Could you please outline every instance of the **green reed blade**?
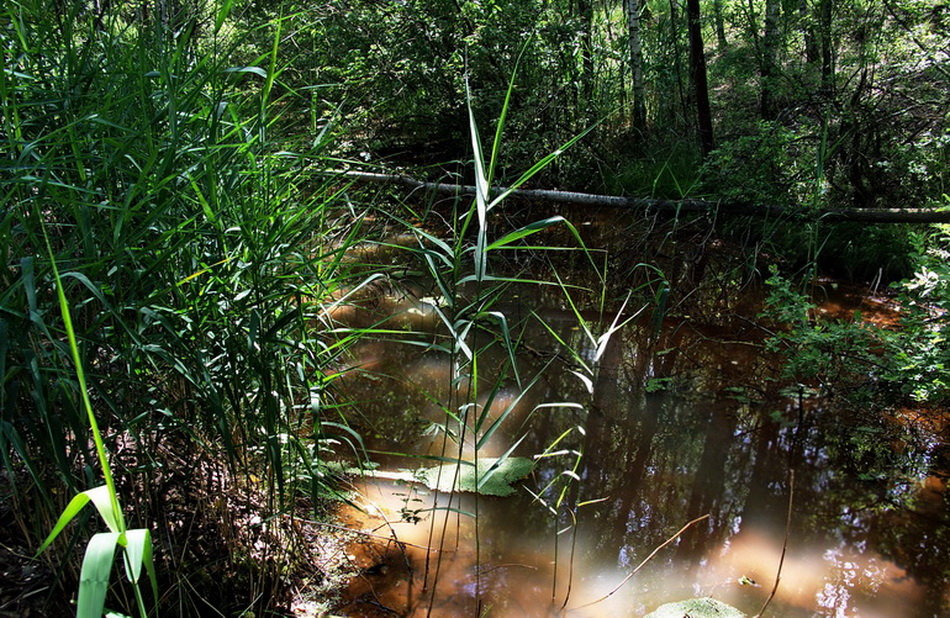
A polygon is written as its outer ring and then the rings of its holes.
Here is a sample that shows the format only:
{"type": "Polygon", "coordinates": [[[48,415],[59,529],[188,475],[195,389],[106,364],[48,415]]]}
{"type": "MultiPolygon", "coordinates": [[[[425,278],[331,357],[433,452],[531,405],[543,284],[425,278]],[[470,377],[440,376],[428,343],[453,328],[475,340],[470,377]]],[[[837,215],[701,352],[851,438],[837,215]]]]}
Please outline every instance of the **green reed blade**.
{"type": "Polygon", "coordinates": [[[121,533],[115,532],[95,534],[88,542],[81,569],[79,592],[77,602],[76,618],[101,618],[103,611],[116,549],[119,544],[121,533]]]}

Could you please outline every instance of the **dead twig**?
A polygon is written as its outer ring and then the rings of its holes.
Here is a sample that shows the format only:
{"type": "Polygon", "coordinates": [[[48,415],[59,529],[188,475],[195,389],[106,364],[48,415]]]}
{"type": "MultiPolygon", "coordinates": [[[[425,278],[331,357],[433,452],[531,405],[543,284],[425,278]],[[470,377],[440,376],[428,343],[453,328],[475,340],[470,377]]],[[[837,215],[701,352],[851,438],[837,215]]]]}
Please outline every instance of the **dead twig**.
{"type": "Polygon", "coordinates": [[[674,541],[692,526],[710,517],[708,513],[687,523],[673,535],[656,548],[613,589],[605,595],[595,600],[580,606],[569,608],[568,612],[579,610],[599,603],[607,599],[618,591],[644,566],[661,550],[674,541]]]}
{"type": "Polygon", "coordinates": [[[786,521],[785,534],[780,558],[774,584],[769,596],[762,607],[754,618],[760,618],[763,614],[773,599],[779,586],[783,564],[786,553],[789,538],[794,496],[794,469],[789,472],[789,492],[786,521]]]}
{"type": "Polygon", "coordinates": [[[428,552],[439,552],[440,550],[429,548],[422,545],[415,544],[401,540],[392,536],[382,535],[367,531],[347,527],[326,522],[322,522],[313,520],[298,518],[298,520],[313,525],[330,528],[346,532],[350,532],[358,535],[395,543],[399,545],[404,545],[424,550],[428,552]]]}

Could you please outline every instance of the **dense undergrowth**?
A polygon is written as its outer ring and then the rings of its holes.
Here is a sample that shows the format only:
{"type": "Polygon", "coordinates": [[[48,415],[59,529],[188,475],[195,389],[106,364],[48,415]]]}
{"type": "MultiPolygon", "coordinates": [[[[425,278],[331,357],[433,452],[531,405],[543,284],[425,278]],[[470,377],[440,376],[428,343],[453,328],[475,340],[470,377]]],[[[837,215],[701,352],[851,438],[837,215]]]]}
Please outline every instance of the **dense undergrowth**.
{"type": "MultiPolygon", "coordinates": [[[[98,471],[55,298],[53,274],[40,227],[46,225],[69,303],[95,410],[131,522],[155,531],[162,597],[149,600],[170,613],[193,616],[209,606],[233,611],[272,603],[279,581],[308,555],[293,551],[290,528],[278,514],[303,495],[318,503],[328,491],[314,470],[287,469],[288,453],[311,453],[337,419],[325,402],[329,367],[346,347],[346,337],[329,338],[322,305],[347,279],[340,255],[359,228],[358,219],[339,220],[337,189],[302,174],[320,152],[285,153],[271,132],[281,107],[300,94],[280,87],[281,21],[260,25],[269,41],[251,65],[233,65],[241,35],[225,36],[227,8],[187,20],[126,6],[98,15],[80,2],[63,12],[42,1],[5,5],[2,15],[4,67],[0,83],[5,161],[0,246],[3,260],[0,335],[3,383],[0,447],[4,465],[4,526],[21,534],[20,551],[31,552],[48,532],[67,496],[97,484],[98,471]],[[289,474],[308,482],[289,483],[289,474]]],[[[77,564],[73,546],[86,535],[77,527],[52,555],[66,589],[52,587],[44,596],[51,613],[63,612],[77,564]]],[[[293,461],[316,465],[313,455],[293,461]]]]}

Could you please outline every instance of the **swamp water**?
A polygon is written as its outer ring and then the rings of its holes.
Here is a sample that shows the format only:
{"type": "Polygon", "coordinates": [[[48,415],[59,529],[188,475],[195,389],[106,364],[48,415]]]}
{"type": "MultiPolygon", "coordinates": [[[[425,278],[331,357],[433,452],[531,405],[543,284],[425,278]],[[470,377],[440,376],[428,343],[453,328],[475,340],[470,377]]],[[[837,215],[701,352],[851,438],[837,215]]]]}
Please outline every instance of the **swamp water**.
{"type": "MultiPolygon", "coordinates": [[[[788,534],[780,582],[767,614],[774,616],[859,616],[889,618],[938,616],[947,611],[950,540],[945,486],[950,459],[946,411],[910,410],[882,413],[828,404],[782,379],[778,358],[764,351],[754,315],[710,322],[697,318],[652,320],[649,308],[612,336],[589,382],[579,378],[569,359],[559,356],[531,310],[588,362],[596,353],[556,294],[532,294],[495,307],[513,324],[526,323],[517,360],[522,387],[538,376],[524,395],[512,375],[492,375],[509,360],[497,345],[479,358],[479,410],[489,419],[508,414],[478,451],[478,457],[520,456],[534,460],[534,468],[508,497],[435,492],[422,483],[366,477],[354,480],[360,508],[341,507],[338,515],[349,527],[369,533],[351,548],[351,558],[363,571],[351,581],[340,614],[351,616],[643,616],[664,603],[709,595],[754,616],[770,594],[788,534]],[[627,575],[687,522],[708,515],[660,551],[627,582],[627,575]],[[534,496],[553,482],[560,484],[542,495],[547,505],[562,497],[557,516],[534,496]],[[575,402],[582,405],[543,405],[553,402],[575,402]]],[[[450,400],[453,370],[448,355],[396,341],[364,343],[352,353],[356,370],[343,379],[347,398],[357,402],[350,412],[373,458],[384,470],[410,470],[433,465],[432,457],[460,455],[455,442],[443,450],[444,402],[450,400]]],[[[397,295],[385,301],[399,325],[422,332],[439,330],[434,308],[426,299],[397,295]]],[[[856,304],[854,298],[827,300],[829,314],[856,304]]],[[[461,448],[462,457],[471,459],[474,450],[469,442],[461,448]]]]}

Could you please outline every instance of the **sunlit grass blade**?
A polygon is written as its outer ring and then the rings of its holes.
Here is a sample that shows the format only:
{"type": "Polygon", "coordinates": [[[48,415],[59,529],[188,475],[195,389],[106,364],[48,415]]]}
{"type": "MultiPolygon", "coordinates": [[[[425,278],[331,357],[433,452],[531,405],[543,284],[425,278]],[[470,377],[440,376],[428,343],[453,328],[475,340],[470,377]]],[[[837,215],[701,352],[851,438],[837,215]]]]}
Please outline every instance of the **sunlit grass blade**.
{"type": "Polygon", "coordinates": [[[158,594],[157,577],[153,557],[153,545],[150,531],[146,529],[134,529],[125,531],[125,564],[129,581],[136,586],[137,591],[143,565],[149,578],[154,599],[157,604],[158,594]]]}
{"type": "Polygon", "coordinates": [[[538,373],[534,378],[525,388],[521,390],[518,394],[504,410],[495,418],[478,439],[476,443],[476,448],[478,449],[483,447],[517,407],[530,389],[536,384],[542,374],[538,373]]]}
{"type": "MultiPolygon", "coordinates": [[[[107,523],[113,531],[122,531],[125,527],[124,519],[119,503],[106,450],[91,403],[82,362],[79,352],[77,338],[63,284],[45,225],[43,222],[42,230],[56,286],[57,297],[78,384],[83,408],[90,428],[106,489],[108,500],[110,504],[108,509],[99,509],[107,523]]],[[[89,498],[99,497],[98,493],[89,498]]]]}
{"type": "Polygon", "coordinates": [[[521,239],[544,230],[554,225],[565,222],[564,218],[560,216],[554,216],[543,220],[537,221],[505,235],[487,246],[486,250],[492,250],[507,246],[521,239]]]}
{"type": "MultiPolygon", "coordinates": [[[[576,364],[582,369],[584,374],[592,374],[592,369],[578,351],[572,346],[550,325],[536,312],[532,310],[532,315],[535,319],[559,345],[564,350],[570,354],[572,362],[576,364]]],[[[574,306],[575,313],[581,328],[590,341],[595,341],[582,317],[574,306]]]]}
{"type": "Polygon", "coordinates": [[[509,366],[519,387],[522,383],[516,357],[517,346],[512,337],[507,316],[502,311],[488,311],[480,314],[495,320],[500,327],[503,347],[508,356],[509,366]]]}
{"type": "Polygon", "coordinates": [[[490,183],[494,181],[496,168],[501,150],[503,133],[506,125],[508,112],[511,104],[511,98],[515,88],[516,80],[521,62],[528,49],[531,37],[528,37],[523,43],[515,64],[511,71],[508,84],[497,122],[487,177],[490,183]]]}
{"type": "Polygon", "coordinates": [[[91,499],[87,492],[83,492],[73,497],[64,510],[57,521],[52,530],[37,550],[36,555],[41,554],[57,537],[91,499]]]}
{"type": "Polygon", "coordinates": [[[480,280],[485,277],[487,270],[486,258],[487,232],[487,218],[490,182],[486,175],[485,164],[477,125],[475,121],[470,92],[467,103],[475,169],[476,198],[475,203],[478,225],[476,232],[476,244],[474,249],[475,279],[480,280]]]}
{"type": "Polygon", "coordinates": [[[87,503],[92,502],[112,532],[121,532],[120,523],[113,508],[113,504],[107,487],[103,485],[80,493],[72,498],[51,531],[37,551],[37,555],[43,552],[56,538],[62,531],[78,514],[87,503]]]}
{"type": "Polygon", "coordinates": [[[103,611],[116,549],[119,545],[119,541],[122,534],[117,532],[97,533],[88,542],[81,569],[79,592],[77,602],[77,618],[101,618],[103,611]]]}
{"type": "MultiPolygon", "coordinates": [[[[527,475],[533,468],[533,461],[522,458],[511,458],[514,452],[527,436],[523,435],[511,443],[507,449],[498,457],[490,460],[480,460],[479,465],[488,464],[488,469],[483,472],[478,469],[476,490],[481,494],[484,489],[494,478],[498,474],[522,477],[527,475]]],[[[492,492],[493,496],[498,492],[492,492]]]]}
{"type": "Polygon", "coordinates": [[[502,202],[515,190],[546,168],[569,148],[575,144],[596,128],[596,125],[592,125],[576,135],[563,144],[561,147],[543,157],[527,170],[515,181],[502,192],[494,197],[486,206],[486,210],[490,210],[502,202]]]}
{"type": "Polygon", "coordinates": [[[593,362],[597,363],[603,355],[612,336],[627,324],[634,320],[638,316],[647,308],[646,304],[634,313],[621,320],[627,305],[632,295],[632,290],[627,295],[621,306],[617,311],[611,324],[596,340],[596,345],[593,362]]]}

